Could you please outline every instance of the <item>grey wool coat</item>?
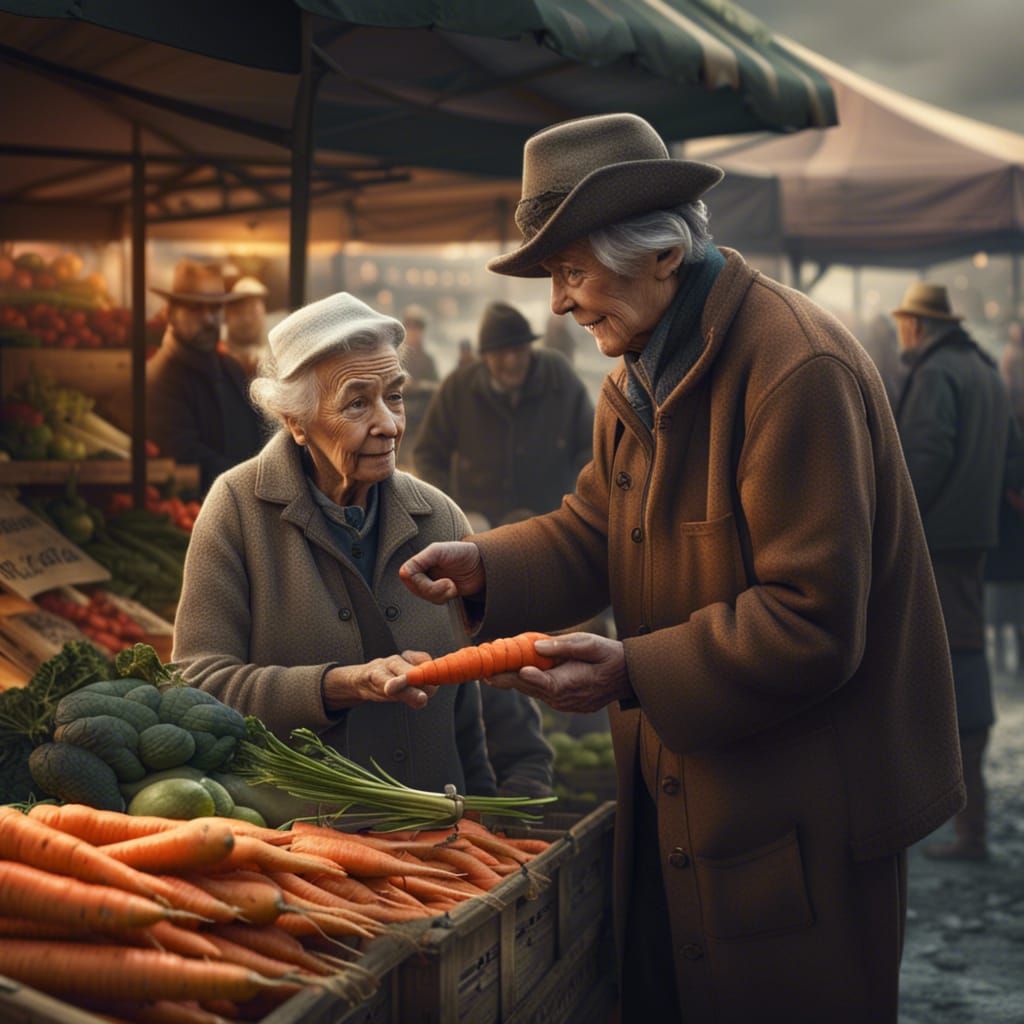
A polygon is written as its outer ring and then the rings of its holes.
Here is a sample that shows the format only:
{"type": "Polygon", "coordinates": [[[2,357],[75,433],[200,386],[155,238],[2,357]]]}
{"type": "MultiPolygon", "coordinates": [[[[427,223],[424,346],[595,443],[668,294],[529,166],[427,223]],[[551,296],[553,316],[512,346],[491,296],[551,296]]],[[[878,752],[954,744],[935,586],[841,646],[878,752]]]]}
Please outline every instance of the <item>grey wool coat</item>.
{"type": "Polygon", "coordinates": [[[467,642],[456,606],[435,606],[412,597],[397,576],[400,564],[431,542],[459,539],[469,532],[464,516],[453,502],[432,487],[398,471],[380,486],[379,546],[372,591],[336,545],[304,475],[300,450],[286,431],[280,431],[259,455],[217,478],[196,522],[186,561],[182,594],[175,625],[174,661],[182,664],[186,679],[246,715],[255,715],[284,740],[297,727],[313,728],[324,741],[366,767],[372,758],[401,782],[424,790],[441,791],[450,782],[462,793],[494,793],[494,778],[487,760],[478,684],[441,688],[424,709],[414,710],[401,703],[365,703],[346,712],[328,713],[321,699],[321,679],[329,667],[369,662],[367,623],[360,623],[357,609],[376,604],[393,636],[396,650],[423,650],[437,657],[467,642]]]}

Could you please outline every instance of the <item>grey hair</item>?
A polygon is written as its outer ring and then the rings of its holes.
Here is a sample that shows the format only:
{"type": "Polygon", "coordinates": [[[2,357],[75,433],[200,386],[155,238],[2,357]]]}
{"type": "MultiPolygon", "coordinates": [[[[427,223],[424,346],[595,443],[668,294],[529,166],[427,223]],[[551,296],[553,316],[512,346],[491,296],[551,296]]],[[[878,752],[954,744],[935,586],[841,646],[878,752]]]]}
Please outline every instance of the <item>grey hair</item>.
{"type": "Polygon", "coordinates": [[[593,251],[599,262],[621,276],[632,276],[636,271],[643,256],[651,252],[659,252],[680,245],[684,250],[684,264],[696,263],[702,260],[712,237],[708,227],[709,213],[703,201],[697,200],[680,206],[632,217],[591,233],[589,239],[593,251]]]}
{"type": "Polygon", "coordinates": [[[355,351],[372,351],[389,343],[397,349],[399,343],[372,330],[355,331],[349,336],[339,340],[316,358],[305,364],[287,378],[281,378],[273,352],[268,351],[259,364],[258,375],[250,384],[249,393],[251,401],[269,423],[275,426],[284,425],[289,417],[304,429],[316,415],[324,391],[315,367],[326,358],[355,351]]]}

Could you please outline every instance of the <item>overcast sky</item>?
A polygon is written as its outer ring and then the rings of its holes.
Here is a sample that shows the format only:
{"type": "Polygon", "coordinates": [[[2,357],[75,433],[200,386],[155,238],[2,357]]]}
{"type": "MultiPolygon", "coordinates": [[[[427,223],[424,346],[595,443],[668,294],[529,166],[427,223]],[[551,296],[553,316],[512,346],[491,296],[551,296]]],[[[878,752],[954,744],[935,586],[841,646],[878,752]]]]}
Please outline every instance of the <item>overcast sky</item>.
{"type": "Polygon", "coordinates": [[[1024,134],[1024,0],[738,0],[739,5],[763,20],[771,30],[787,36],[866,77],[927,102],[1024,134]]]}

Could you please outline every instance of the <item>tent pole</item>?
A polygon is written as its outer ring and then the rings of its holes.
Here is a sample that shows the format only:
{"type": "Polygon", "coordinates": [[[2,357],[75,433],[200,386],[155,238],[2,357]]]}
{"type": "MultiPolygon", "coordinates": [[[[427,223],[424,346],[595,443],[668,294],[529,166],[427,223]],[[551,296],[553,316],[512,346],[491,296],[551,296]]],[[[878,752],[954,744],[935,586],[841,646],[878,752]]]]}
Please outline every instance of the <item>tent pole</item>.
{"type": "Polygon", "coordinates": [[[799,255],[794,252],[789,252],[790,283],[793,288],[797,290],[802,290],[802,261],[799,255]]]}
{"type": "Polygon", "coordinates": [[[142,150],[140,125],[132,124],[132,142],[131,255],[131,299],[132,321],[131,381],[132,405],[131,464],[132,496],[135,508],[144,508],[147,481],[145,448],[146,430],[146,169],[142,150]]]}
{"type": "Polygon", "coordinates": [[[289,284],[289,307],[294,311],[306,302],[307,255],[311,198],[311,176],[314,146],[313,133],[313,119],[315,99],[320,76],[314,73],[312,44],[313,40],[311,15],[304,11],[301,16],[301,73],[294,106],[292,133],[292,177],[290,217],[289,284]]]}

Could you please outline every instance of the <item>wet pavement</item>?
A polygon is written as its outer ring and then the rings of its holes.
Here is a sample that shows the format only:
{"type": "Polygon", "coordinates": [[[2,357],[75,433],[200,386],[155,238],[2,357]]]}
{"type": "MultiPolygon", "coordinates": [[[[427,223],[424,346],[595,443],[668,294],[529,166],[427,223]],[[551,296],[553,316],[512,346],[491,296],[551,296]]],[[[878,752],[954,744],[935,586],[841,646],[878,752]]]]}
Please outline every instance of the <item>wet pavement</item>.
{"type": "Polygon", "coordinates": [[[953,837],[949,824],[909,851],[909,885],[907,938],[902,966],[900,1024],[1024,1024],[1024,675],[996,674],[995,685],[998,719],[991,737],[985,765],[989,796],[989,832],[990,860],[986,863],[935,862],[923,857],[922,846],[953,837]]]}

